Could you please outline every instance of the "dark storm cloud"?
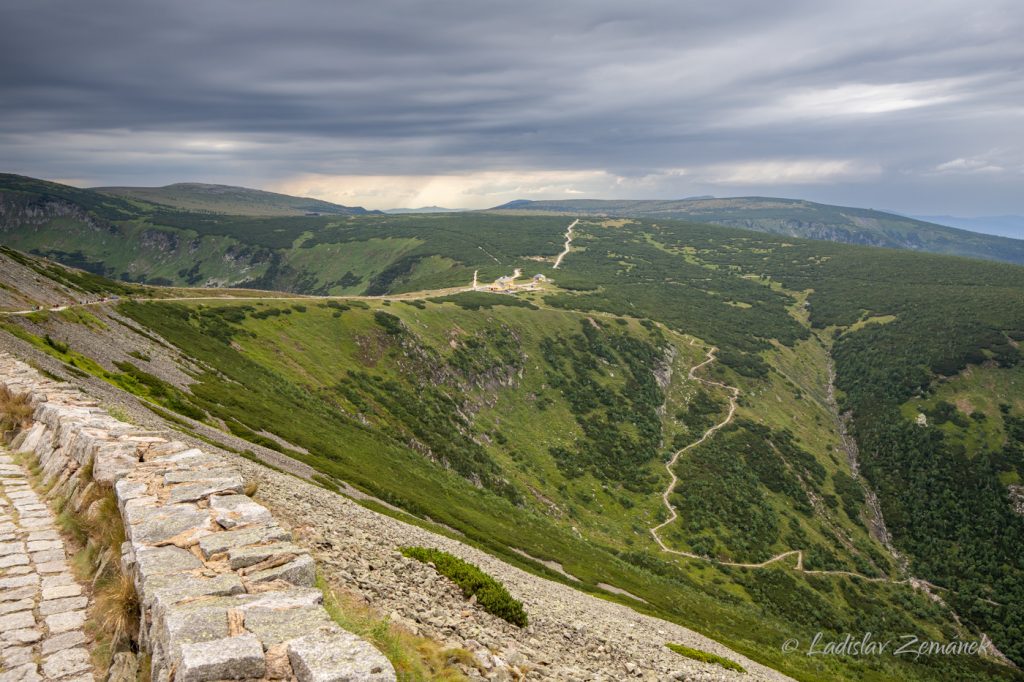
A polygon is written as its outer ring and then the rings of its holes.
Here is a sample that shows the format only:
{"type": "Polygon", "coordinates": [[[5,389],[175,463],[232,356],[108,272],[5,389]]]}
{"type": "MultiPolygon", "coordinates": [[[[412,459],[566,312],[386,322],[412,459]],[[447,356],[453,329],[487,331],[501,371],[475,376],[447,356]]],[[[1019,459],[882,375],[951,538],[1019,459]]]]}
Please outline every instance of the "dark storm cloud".
{"type": "Polygon", "coordinates": [[[422,176],[514,173],[507,190],[561,196],[571,191],[610,196],[680,196],[688,194],[786,194],[927,212],[1022,212],[1024,88],[1024,10],[1018,2],[842,2],[537,2],[295,2],[265,1],[88,2],[0,0],[0,152],[6,170],[91,183],[155,184],[186,179],[277,185],[299,176],[422,176]],[[561,171],[531,183],[528,174],[561,171]]]}

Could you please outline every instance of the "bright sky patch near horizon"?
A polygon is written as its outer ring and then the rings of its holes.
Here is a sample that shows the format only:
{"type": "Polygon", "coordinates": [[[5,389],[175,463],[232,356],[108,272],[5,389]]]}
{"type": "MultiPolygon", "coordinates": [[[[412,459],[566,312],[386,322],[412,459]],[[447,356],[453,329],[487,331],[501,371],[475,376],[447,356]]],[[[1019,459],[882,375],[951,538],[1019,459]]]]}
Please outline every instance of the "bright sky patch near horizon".
{"type": "Polygon", "coordinates": [[[1017,0],[809,1],[704,3],[687,1],[482,3],[463,0],[424,3],[402,0],[363,2],[237,0],[164,2],[3,2],[0,25],[0,169],[80,185],[158,185],[187,181],[236,184],[377,208],[435,205],[481,209],[514,199],[677,198],[696,195],[792,197],[912,213],[978,215],[1024,212],[1024,5],[1017,0]]]}

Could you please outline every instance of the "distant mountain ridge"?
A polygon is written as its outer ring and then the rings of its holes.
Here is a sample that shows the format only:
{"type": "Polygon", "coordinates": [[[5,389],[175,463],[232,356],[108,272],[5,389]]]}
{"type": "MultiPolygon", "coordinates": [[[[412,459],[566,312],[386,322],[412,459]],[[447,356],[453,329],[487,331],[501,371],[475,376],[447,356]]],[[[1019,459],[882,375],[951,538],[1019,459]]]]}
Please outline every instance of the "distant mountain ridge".
{"type": "Polygon", "coordinates": [[[535,213],[558,213],[654,219],[675,219],[709,223],[795,237],[890,248],[906,249],[1024,264],[1024,241],[947,226],[876,210],[828,205],[801,200],[761,197],[713,198],[697,197],[683,200],[598,200],[592,199],[541,201],[517,200],[495,207],[492,211],[535,213]]]}
{"type": "Polygon", "coordinates": [[[913,217],[917,219],[961,229],[993,235],[1002,236],[1015,239],[1024,239],[1024,216],[1018,215],[1009,215],[966,217],[944,215],[918,215],[913,217]]]}
{"type": "Polygon", "coordinates": [[[361,215],[378,212],[359,207],[350,207],[307,197],[298,197],[272,192],[228,185],[197,183],[177,183],[160,187],[97,187],[90,190],[106,195],[131,200],[140,200],[150,203],[185,210],[241,215],[266,216],[297,216],[313,214],[330,215],[361,215]]]}

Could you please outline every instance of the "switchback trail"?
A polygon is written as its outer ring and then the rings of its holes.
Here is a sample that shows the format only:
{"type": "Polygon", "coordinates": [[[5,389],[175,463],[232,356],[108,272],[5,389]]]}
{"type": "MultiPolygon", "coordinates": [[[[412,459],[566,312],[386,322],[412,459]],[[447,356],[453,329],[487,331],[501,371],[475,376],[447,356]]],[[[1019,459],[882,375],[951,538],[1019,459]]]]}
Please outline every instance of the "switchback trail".
{"type": "Polygon", "coordinates": [[[670,476],[670,482],[661,496],[663,503],[669,514],[665,521],[649,529],[651,535],[662,551],[676,555],[726,566],[753,569],[763,568],[791,556],[796,556],[795,570],[806,574],[846,576],[870,582],[891,582],[895,584],[912,583],[913,579],[895,581],[886,576],[872,577],[850,571],[836,570],[806,570],[803,565],[803,551],[798,549],[785,551],[762,562],[756,563],[717,561],[708,557],[689,552],[669,548],[659,536],[659,531],[666,526],[678,519],[678,512],[670,501],[670,496],[679,480],[674,470],[680,456],[691,449],[703,443],[732,421],[734,417],[740,392],[738,388],[727,384],[699,377],[696,373],[716,359],[717,347],[712,347],[707,351],[706,359],[690,368],[688,378],[710,386],[715,386],[725,389],[730,393],[728,413],[724,420],[711,426],[699,439],[676,451],[665,466],[670,476]]]}

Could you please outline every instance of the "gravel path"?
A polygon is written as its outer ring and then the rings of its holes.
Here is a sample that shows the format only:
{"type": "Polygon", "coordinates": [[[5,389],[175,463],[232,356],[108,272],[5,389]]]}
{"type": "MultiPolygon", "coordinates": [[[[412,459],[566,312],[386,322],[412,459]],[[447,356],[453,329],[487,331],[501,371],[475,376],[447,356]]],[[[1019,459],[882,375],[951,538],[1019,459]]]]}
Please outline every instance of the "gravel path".
{"type": "Polygon", "coordinates": [[[0,682],[34,682],[40,680],[60,680],[64,682],[84,682],[93,680],[91,660],[86,645],[88,640],[82,629],[89,599],[70,573],[65,546],[56,529],[52,513],[28,483],[26,469],[14,461],[6,449],[0,448],[0,682]]]}

